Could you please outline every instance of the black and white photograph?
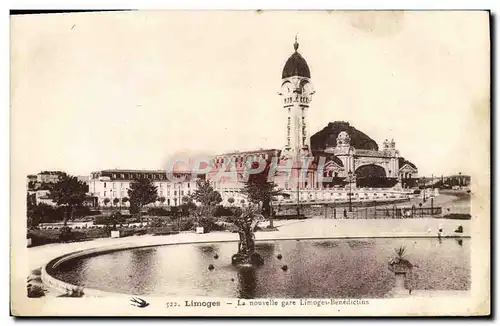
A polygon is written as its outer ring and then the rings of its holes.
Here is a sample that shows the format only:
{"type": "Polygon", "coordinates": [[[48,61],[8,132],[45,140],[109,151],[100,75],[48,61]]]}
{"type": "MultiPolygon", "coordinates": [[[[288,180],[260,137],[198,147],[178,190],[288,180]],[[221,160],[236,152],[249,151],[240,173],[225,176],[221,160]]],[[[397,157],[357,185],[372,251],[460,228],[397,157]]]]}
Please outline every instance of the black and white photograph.
{"type": "Polygon", "coordinates": [[[11,123],[11,314],[18,316],[437,316],[489,315],[490,309],[490,22],[489,11],[274,11],[270,10],[206,11],[139,10],[11,15],[10,87],[11,123]]]}

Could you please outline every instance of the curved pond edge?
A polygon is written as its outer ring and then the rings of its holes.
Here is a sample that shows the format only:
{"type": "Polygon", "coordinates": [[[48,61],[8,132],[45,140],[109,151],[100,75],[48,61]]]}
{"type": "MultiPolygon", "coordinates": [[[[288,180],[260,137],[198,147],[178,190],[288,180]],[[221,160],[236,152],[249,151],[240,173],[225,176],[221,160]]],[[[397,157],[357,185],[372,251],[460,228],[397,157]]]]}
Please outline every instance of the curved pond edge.
{"type": "MultiPolygon", "coordinates": [[[[167,242],[167,243],[158,242],[153,244],[149,243],[140,244],[128,243],[111,246],[106,246],[75,251],[52,259],[41,268],[41,277],[43,284],[60,292],[65,293],[80,293],[87,297],[132,296],[134,294],[127,294],[116,292],[109,292],[68,283],[57,278],[51,275],[56,268],[61,264],[74,259],[101,255],[119,251],[155,247],[176,245],[205,244],[237,242],[237,240],[232,239],[218,240],[210,239],[212,240],[167,242]]],[[[416,235],[414,236],[380,236],[376,237],[370,236],[320,237],[284,237],[265,239],[257,239],[256,242],[303,240],[339,240],[362,239],[438,239],[438,237],[433,235],[416,235]]],[[[450,235],[441,237],[443,239],[467,239],[471,236],[465,235],[450,235]]],[[[140,297],[149,297],[143,295],[140,297]]]]}

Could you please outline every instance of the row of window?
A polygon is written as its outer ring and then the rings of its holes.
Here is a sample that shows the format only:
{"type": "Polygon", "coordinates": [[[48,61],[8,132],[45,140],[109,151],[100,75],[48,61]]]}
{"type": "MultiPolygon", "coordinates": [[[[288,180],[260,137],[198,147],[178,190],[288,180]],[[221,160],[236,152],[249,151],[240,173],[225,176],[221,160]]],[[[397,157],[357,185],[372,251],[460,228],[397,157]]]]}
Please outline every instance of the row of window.
{"type": "MultiPolygon", "coordinates": [[[[118,197],[118,192],[116,191],[104,191],[103,193],[103,197],[107,197],[108,195],[111,197],[118,197]]],[[[159,196],[164,196],[164,194],[167,196],[171,196],[171,191],[163,192],[163,190],[159,190],[159,196]]],[[[124,190],[120,191],[122,192],[119,192],[121,198],[128,196],[128,192],[124,190]]],[[[189,190],[185,193],[182,189],[180,192],[180,196],[184,196],[185,194],[190,195],[191,191],[189,190]]],[[[173,196],[178,196],[178,191],[173,191],[173,196]]],[[[100,197],[100,191],[95,194],[99,197],[100,197]]]]}
{"type": "MultiPolygon", "coordinates": [[[[176,188],[178,187],[182,187],[183,184],[187,184],[187,187],[188,189],[191,188],[190,185],[190,183],[180,183],[175,186],[176,188]]],[[[112,189],[116,189],[116,187],[117,183],[113,182],[112,183],[112,189]]],[[[159,183],[158,187],[161,189],[162,188],[163,188],[164,183],[159,183]]],[[[123,183],[120,183],[120,188],[121,188],[125,187],[125,183],[121,182],[123,183]]],[[[106,188],[107,188],[107,182],[103,182],[103,187],[106,188]]],[[[172,184],[168,183],[167,184],[167,188],[170,188],[172,184]]]]}
{"type": "Polygon", "coordinates": [[[296,96],[294,100],[292,97],[290,97],[284,98],[284,102],[285,104],[289,104],[293,102],[297,102],[300,101],[302,103],[309,103],[309,98],[305,96],[296,96]]]}
{"type": "MultiPolygon", "coordinates": [[[[103,173],[93,173],[91,174],[93,179],[97,179],[101,176],[105,176],[110,177],[113,179],[121,179],[125,180],[140,179],[163,180],[168,180],[167,175],[166,173],[109,173],[105,172],[103,173]]],[[[174,174],[174,177],[179,177],[182,175],[178,174],[174,174]]]]}
{"type": "Polygon", "coordinates": [[[234,155],[231,157],[220,157],[215,159],[214,162],[216,163],[215,166],[219,166],[223,163],[233,163],[231,162],[238,163],[244,163],[250,160],[255,160],[256,162],[259,158],[267,160],[270,158],[268,154],[261,153],[261,154],[248,155],[238,156],[234,155]]]}

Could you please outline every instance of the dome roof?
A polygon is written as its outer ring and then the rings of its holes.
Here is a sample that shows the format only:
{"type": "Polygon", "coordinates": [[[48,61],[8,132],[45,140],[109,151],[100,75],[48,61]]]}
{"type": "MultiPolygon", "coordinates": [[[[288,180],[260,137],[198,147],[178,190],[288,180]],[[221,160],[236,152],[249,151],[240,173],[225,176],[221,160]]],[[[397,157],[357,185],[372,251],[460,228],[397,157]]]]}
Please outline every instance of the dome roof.
{"type": "Polygon", "coordinates": [[[367,135],[353,127],[348,124],[350,123],[339,121],[331,122],[324,128],[313,135],[312,134],[310,141],[312,150],[323,150],[327,147],[337,147],[338,136],[343,132],[346,132],[350,138],[350,145],[357,149],[364,149],[377,151],[378,147],[377,143],[367,135]]]}
{"type": "Polygon", "coordinates": [[[282,75],[282,79],[294,76],[297,76],[310,78],[310,71],[308,65],[306,61],[297,50],[299,45],[296,39],[294,46],[295,51],[287,60],[283,69],[282,75]]]}

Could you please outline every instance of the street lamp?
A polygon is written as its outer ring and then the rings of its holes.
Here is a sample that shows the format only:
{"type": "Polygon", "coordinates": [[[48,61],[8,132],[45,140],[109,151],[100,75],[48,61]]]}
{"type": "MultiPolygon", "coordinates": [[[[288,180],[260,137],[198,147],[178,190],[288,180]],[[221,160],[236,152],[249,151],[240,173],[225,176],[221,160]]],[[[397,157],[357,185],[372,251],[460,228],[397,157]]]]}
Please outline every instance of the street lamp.
{"type": "Polygon", "coordinates": [[[353,175],[352,171],[350,171],[348,172],[349,182],[349,212],[352,212],[352,198],[351,200],[352,194],[352,185],[351,187],[352,179],[352,175],[353,175]]]}

